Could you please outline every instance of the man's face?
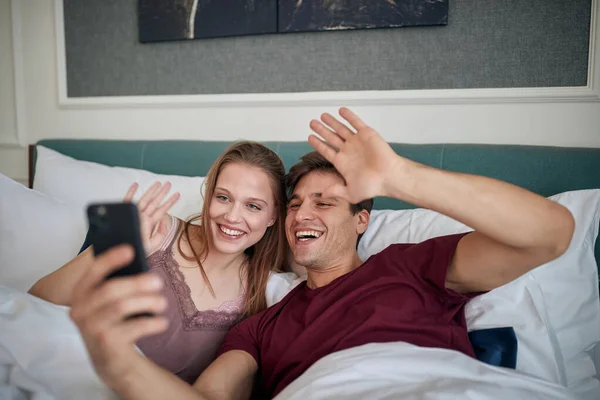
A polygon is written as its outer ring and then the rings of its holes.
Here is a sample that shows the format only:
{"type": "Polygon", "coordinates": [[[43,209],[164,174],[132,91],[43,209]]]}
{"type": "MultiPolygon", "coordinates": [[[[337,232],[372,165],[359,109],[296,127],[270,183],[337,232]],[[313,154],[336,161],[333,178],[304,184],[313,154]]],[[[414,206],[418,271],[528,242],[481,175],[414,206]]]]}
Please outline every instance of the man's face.
{"type": "Polygon", "coordinates": [[[352,215],[349,202],[337,196],[344,183],[342,179],[334,173],[315,171],[304,176],[295,187],[287,207],[286,228],[286,236],[296,263],[304,267],[324,269],[355,254],[358,235],[366,229],[366,224],[360,222],[360,213],[352,215]]]}

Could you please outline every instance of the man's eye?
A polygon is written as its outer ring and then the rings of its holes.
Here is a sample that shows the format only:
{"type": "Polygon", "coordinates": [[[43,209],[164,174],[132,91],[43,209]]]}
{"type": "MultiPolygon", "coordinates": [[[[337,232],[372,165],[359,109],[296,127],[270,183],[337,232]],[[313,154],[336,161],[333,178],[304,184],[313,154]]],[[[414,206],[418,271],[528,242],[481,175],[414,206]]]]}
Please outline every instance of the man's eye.
{"type": "Polygon", "coordinates": [[[294,204],[290,204],[289,203],[288,208],[294,210],[298,208],[299,208],[299,204],[295,203],[294,204]]]}
{"type": "Polygon", "coordinates": [[[322,202],[317,203],[317,206],[322,207],[327,207],[331,206],[331,204],[322,202]]]}

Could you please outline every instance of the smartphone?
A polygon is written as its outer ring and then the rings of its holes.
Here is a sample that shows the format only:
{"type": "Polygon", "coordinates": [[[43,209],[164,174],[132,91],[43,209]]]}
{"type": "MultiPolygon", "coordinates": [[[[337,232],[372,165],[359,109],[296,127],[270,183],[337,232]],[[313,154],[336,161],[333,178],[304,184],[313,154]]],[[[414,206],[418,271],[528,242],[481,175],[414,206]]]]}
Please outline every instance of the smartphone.
{"type": "Polygon", "coordinates": [[[88,205],[87,214],[89,225],[89,233],[90,243],[96,256],[117,245],[124,244],[128,244],[132,246],[135,252],[135,256],[132,262],[108,276],[107,279],[122,276],[129,276],[149,271],[140,231],[139,213],[135,204],[122,202],[120,203],[100,203],[88,205]]]}

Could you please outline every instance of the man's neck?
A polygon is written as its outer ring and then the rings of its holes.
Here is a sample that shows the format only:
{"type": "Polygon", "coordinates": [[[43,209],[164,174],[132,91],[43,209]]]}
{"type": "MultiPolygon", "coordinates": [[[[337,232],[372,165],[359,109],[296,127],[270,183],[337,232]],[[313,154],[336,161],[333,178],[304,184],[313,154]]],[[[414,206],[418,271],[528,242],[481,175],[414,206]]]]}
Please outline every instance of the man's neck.
{"type": "Polygon", "coordinates": [[[306,267],[307,273],[307,284],[309,288],[314,289],[327,285],[336,279],[356,269],[363,263],[356,252],[354,252],[351,258],[342,260],[339,262],[332,263],[328,266],[324,268],[322,267],[306,267]]]}

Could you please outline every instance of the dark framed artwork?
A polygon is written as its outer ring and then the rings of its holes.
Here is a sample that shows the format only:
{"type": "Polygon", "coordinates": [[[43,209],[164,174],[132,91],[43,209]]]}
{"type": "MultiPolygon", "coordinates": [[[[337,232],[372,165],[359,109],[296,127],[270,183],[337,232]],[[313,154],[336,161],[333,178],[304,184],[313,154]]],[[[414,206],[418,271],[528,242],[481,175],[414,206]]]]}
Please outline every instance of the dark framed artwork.
{"type": "Polygon", "coordinates": [[[446,25],[448,20],[448,0],[316,0],[308,1],[286,0],[278,0],[278,32],[296,32],[359,29],[382,28],[393,28],[411,26],[446,25]]]}
{"type": "Polygon", "coordinates": [[[379,28],[394,28],[412,26],[446,25],[448,21],[448,0],[138,0],[139,37],[141,42],[150,42],[280,33],[379,28]]]}

